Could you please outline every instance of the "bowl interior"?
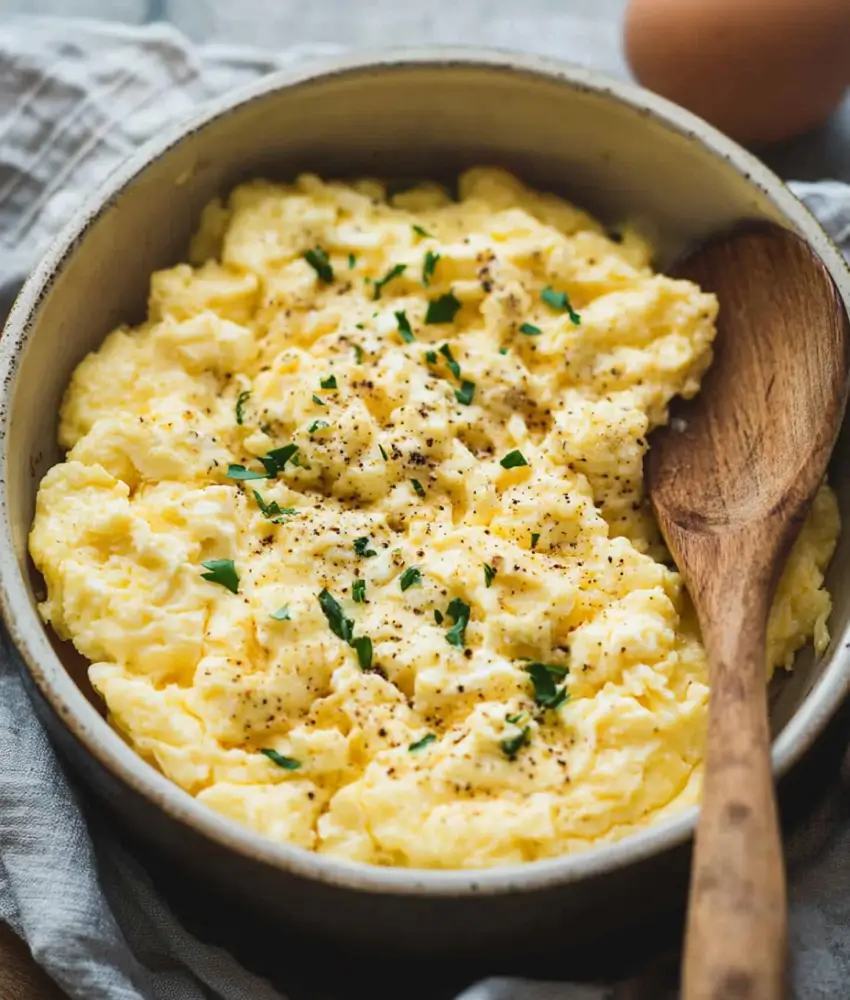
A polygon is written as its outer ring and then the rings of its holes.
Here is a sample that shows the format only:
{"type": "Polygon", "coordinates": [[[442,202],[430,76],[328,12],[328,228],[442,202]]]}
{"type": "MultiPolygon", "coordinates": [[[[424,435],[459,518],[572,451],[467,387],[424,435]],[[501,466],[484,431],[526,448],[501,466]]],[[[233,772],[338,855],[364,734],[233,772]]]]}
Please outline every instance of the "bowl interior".
{"type": "MultiPolygon", "coordinates": [[[[204,203],[241,179],[261,175],[286,178],[306,169],[323,175],[453,179],[464,167],[484,163],[505,166],[533,185],[567,196],[612,224],[632,220],[655,242],[661,266],[693,240],[747,216],[780,222],[813,238],[805,212],[742,153],[736,165],[725,154],[732,146],[714,152],[688,132],[694,121],[684,114],[675,126],[663,121],[663,101],[639,107],[612,95],[608,86],[580,70],[562,76],[562,69],[534,61],[405,58],[351,66],[325,74],[262,84],[244,104],[221,107],[186,133],[164,139],[156,156],[140,155],[111,181],[112,194],[79,217],[42,263],[13,312],[4,346],[8,368],[2,448],[6,511],[14,556],[27,596],[15,603],[16,631],[39,628],[36,610],[39,582],[30,571],[25,548],[38,484],[45,471],[61,457],[55,442],[58,408],[73,367],[119,323],[137,321],[143,316],[150,272],[182,259],[204,203]]],[[[843,646],[850,619],[850,582],[841,568],[850,561],[850,537],[844,534],[828,579],[835,600],[830,651],[822,659],[803,652],[793,676],[773,693],[774,727],[780,731],[809,695],[825,683],[837,684],[834,652],[843,646]]],[[[850,486],[847,457],[850,439],[846,433],[836,452],[832,473],[844,519],[850,518],[850,486]]],[[[84,665],[58,644],[55,650],[91,701],[98,703],[84,678],[84,665]]],[[[832,710],[828,698],[805,724],[810,731],[832,710]]]]}

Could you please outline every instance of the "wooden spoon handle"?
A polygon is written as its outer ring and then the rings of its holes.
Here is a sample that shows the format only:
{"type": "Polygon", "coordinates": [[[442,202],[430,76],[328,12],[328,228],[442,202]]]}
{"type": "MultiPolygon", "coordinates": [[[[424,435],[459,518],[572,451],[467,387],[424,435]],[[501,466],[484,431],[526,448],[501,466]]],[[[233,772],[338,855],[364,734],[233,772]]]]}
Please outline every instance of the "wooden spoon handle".
{"type": "Polygon", "coordinates": [[[709,655],[711,683],[705,779],[692,868],[683,980],[685,1000],[779,1000],[784,994],[787,925],[785,875],[771,766],[765,673],[764,627],[758,612],[748,616],[739,605],[712,629],[719,641],[713,643],[703,626],[709,655]]]}

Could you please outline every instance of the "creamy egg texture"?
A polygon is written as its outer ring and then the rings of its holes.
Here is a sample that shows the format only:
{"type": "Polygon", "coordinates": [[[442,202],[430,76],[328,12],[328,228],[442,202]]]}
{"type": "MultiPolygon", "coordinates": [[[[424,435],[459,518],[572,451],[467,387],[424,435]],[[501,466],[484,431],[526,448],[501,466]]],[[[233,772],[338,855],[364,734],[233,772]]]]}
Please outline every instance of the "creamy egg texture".
{"type": "MultiPolygon", "coordinates": [[[[326,183],[308,174],[289,186],[256,181],[207,206],[187,263],[153,274],[147,322],[115,331],[74,372],[61,412],[60,441],[68,456],[42,480],[30,542],[32,555],[47,584],[42,617],[91,661],[90,675],[115,727],[143,757],[204,804],[276,840],[364,863],[442,868],[495,866],[550,857],[619,838],[692,803],[699,795],[708,692],[704,650],[679,576],[662,547],[642,492],[646,432],[666,420],[669,399],[694,394],[709,362],[718,302],[693,284],[652,273],[648,246],[629,229],[613,237],[587,214],[496,169],[475,169],[460,178],[457,199],[430,183],[392,195],[378,182],[326,183]]],[[[768,667],[787,665],[809,636],[823,648],[830,603],[822,578],[839,530],[835,499],[824,485],[786,568],[771,617],[768,667]]]]}

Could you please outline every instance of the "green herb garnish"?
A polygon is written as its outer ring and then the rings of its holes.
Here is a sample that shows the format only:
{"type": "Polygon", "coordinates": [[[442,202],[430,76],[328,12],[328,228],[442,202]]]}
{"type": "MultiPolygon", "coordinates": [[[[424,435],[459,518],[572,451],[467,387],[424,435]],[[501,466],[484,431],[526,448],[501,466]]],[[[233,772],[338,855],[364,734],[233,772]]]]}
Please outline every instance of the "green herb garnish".
{"type": "Polygon", "coordinates": [[[469,621],[471,609],[461,598],[454,598],[448,606],[446,614],[453,619],[454,625],[446,632],[446,638],[449,643],[457,647],[463,648],[465,640],[465,631],[469,621]]]}
{"type": "Polygon", "coordinates": [[[452,322],[462,305],[452,292],[448,292],[437,299],[429,301],[424,322],[428,324],[439,324],[452,322]]]}
{"type": "Polygon", "coordinates": [[[313,393],[312,401],[318,405],[323,406],[328,405],[317,395],[313,393]]]}
{"type": "Polygon", "coordinates": [[[390,282],[405,272],[407,264],[397,264],[389,270],[383,278],[374,282],[373,301],[380,299],[383,288],[390,282]]]}
{"type": "Polygon", "coordinates": [[[405,311],[397,311],[395,314],[398,326],[398,330],[402,339],[406,343],[414,342],[415,338],[405,311]]]}
{"type": "Polygon", "coordinates": [[[264,456],[259,459],[265,468],[269,478],[275,478],[279,472],[283,471],[287,462],[291,460],[295,464],[295,458],[299,449],[297,444],[290,444],[277,449],[274,449],[264,456]]]}
{"type": "Polygon", "coordinates": [[[421,582],[422,576],[420,570],[416,567],[409,567],[401,574],[400,581],[400,585],[401,591],[405,591],[417,583],[421,582]]]}
{"type": "Polygon", "coordinates": [[[500,464],[503,468],[508,469],[525,466],[529,464],[521,452],[515,449],[508,453],[500,460],[500,464]]]}
{"type": "Polygon", "coordinates": [[[338,388],[336,376],[332,374],[326,378],[320,380],[320,388],[325,389],[334,390],[338,388]]]}
{"type": "Polygon", "coordinates": [[[215,559],[202,561],[202,566],[210,572],[202,574],[202,579],[221,585],[234,594],[238,593],[239,578],[232,559],[215,559]]]}
{"type": "Polygon", "coordinates": [[[426,238],[433,238],[433,235],[428,232],[422,227],[418,225],[414,224],[412,228],[415,234],[421,237],[426,238]]]}
{"type": "Polygon", "coordinates": [[[556,680],[562,679],[568,674],[568,668],[536,662],[530,662],[524,668],[530,675],[534,688],[534,696],[535,702],[543,707],[553,709],[558,707],[567,701],[569,697],[565,688],[556,686],[556,680]]]}
{"type": "Polygon", "coordinates": [[[493,581],[497,574],[497,570],[487,563],[483,564],[485,583],[485,587],[489,589],[491,586],[493,581]]]}
{"type": "Polygon", "coordinates": [[[556,310],[568,312],[570,319],[574,325],[580,325],[581,321],[581,317],[573,308],[566,292],[558,292],[549,286],[541,292],[540,298],[543,302],[556,310]]]}
{"type": "Polygon", "coordinates": [[[360,668],[365,672],[371,670],[372,665],[373,647],[371,639],[365,636],[361,636],[350,640],[349,644],[355,650],[360,668]]]}
{"type": "Polygon", "coordinates": [[[332,631],[336,635],[345,642],[350,643],[353,636],[353,630],[354,624],[352,620],[345,617],[341,607],[334,597],[324,588],[318,595],[318,601],[332,631]]]}
{"type": "Polygon", "coordinates": [[[437,264],[440,259],[440,255],[429,250],[425,254],[422,273],[422,282],[425,287],[429,287],[431,279],[432,278],[437,264]]]}
{"type": "Polygon", "coordinates": [[[499,354],[502,355],[507,355],[508,353],[508,348],[506,347],[503,347],[499,348],[499,354]]]}
{"type": "Polygon", "coordinates": [[[288,606],[282,606],[282,607],[271,613],[270,616],[274,621],[286,621],[291,620],[290,610],[288,606]]]}
{"type": "Polygon", "coordinates": [[[542,330],[538,327],[525,321],[519,328],[519,331],[523,334],[529,336],[536,336],[542,334],[542,330]]]}
{"type": "Polygon", "coordinates": [[[282,523],[284,517],[294,515],[298,513],[297,509],[293,508],[281,508],[275,500],[268,504],[257,490],[252,490],[253,497],[264,516],[270,519],[275,523],[282,523]]]}
{"type": "Polygon", "coordinates": [[[444,344],[439,348],[439,352],[446,360],[448,368],[456,378],[460,379],[461,375],[461,371],[460,366],[454,358],[450,347],[448,344],[444,344]]]}
{"type": "Polygon", "coordinates": [[[533,551],[535,550],[540,538],[540,532],[531,532],[531,550],[533,551]]]}
{"type": "Polygon", "coordinates": [[[413,488],[416,494],[421,497],[425,497],[425,489],[419,481],[415,479],[411,479],[410,481],[413,488]]]}
{"type": "Polygon", "coordinates": [[[365,603],[366,597],[366,582],[362,579],[355,579],[352,586],[352,598],[355,603],[365,603]]]}
{"type": "Polygon", "coordinates": [[[501,748],[509,760],[513,761],[516,757],[520,749],[529,742],[530,732],[530,726],[525,726],[518,735],[504,739],[500,743],[501,748]]]}
{"type": "Polygon", "coordinates": [[[437,625],[442,625],[444,618],[442,612],[437,609],[434,609],[434,618],[437,625]]]}
{"type": "Polygon", "coordinates": [[[435,351],[431,350],[425,352],[425,359],[427,363],[431,364],[435,364],[437,361],[437,355],[435,351]]]}
{"type": "Polygon", "coordinates": [[[251,395],[251,390],[244,390],[239,393],[235,407],[235,413],[236,423],[239,425],[243,425],[244,421],[244,406],[251,395]]]}
{"type": "Polygon", "coordinates": [[[362,364],[364,355],[363,351],[360,345],[354,344],[353,348],[355,355],[355,360],[357,364],[362,364]]]}
{"type": "Polygon", "coordinates": [[[427,734],[419,740],[414,742],[409,745],[408,750],[410,752],[417,752],[437,740],[436,734],[429,733],[427,734]]]}
{"type": "Polygon", "coordinates": [[[523,713],[515,713],[517,714],[507,716],[505,721],[510,724],[516,724],[520,722],[523,717],[523,713]]]}
{"type": "Polygon", "coordinates": [[[283,755],[272,749],[262,749],[259,751],[275,764],[283,769],[291,771],[301,768],[301,762],[293,758],[283,755]]]}
{"type": "Polygon", "coordinates": [[[388,460],[388,456],[385,450],[382,445],[379,444],[378,446],[380,454],[381,454],[382,458],[386,461],[388,460]]]}
{"type": "Polygon", "coordinates": [[[327,283],[331,283],[334,278],[333,270],[330,264],[328,255],[324,249],[317,245],[315,248],[304,253],[304,258],[307,262],[315,271],[322,282],[327,283]]]}
{"type": "Polygon", "coordinates": [[[356,257],[353,252],[349,252],[348,257],[348,265],[349,269],[353,269],[356,263],[356,257]]]}
{"type": "Polygon", "coordinates": [[[312,434],[320,430],[325,429],[331,426],[326,420],[317,419],[312,422],[308,428],[308,433],[312,434]]]}
{"type": "Polygon", "coordinates": [[[375,556],[377,555],[376,551],[368,548],[369,544],[369,540],[368,536],[363,536],[354,540],[354,550],[357,555],[365,558],[375,556]]]}
{"type": "Polygon", "coordinates": [[[269,478],[269,475],[250,470],[239,464],[229,464],[227,472],[227,477],[237,481],[247,481],[264,479],[269,478]]]}
{"type": "Polygon", "coordinates": [[[455,395],[458,402],[465,405],[470,405],[473,400],[475,389],[475,383],[468,380],[464,380],[459,390],[455,390],[455,395]]]}

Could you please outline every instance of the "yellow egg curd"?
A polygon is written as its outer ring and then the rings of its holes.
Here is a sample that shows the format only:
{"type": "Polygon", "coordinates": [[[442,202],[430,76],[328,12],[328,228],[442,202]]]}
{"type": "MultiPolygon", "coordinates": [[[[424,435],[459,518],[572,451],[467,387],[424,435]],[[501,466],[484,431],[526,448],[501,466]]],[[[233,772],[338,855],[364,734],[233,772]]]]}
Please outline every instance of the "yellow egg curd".
{"type": "MultiPolygon", "coordinates": [[[[113,724],[136,751],[200,802],[269,837],[342,858],[382,865],[472,869],[547,858],[623,837],[698,800],[708,695],[705,653],[682,584],[660,542],[643,493],[642,468],[649,430],[665,422],[671,397],[693,395],[710,360],[718,302],[693,284],[652,273],[648,245],[628,229],[614,239],[589,215],[496,169],[474,169],[461,177],[457,199],[431,183],[392,195],[378,182],[328,183],[307,174],[290,186],[254,181],[206,207],[187,262],[152,275],[147,322],[115,331],[75,371],[62,407],[59,439],[68,455],[42,481],[29,545],[48,588],[42,617],[91,661],[90,675],[113,724]]],[[[770,620],[768,673],[811,637],[823,648],[831,602],[822,581],[839,530],[835,498],[824,485],[788,563],[770,620]]]]}

